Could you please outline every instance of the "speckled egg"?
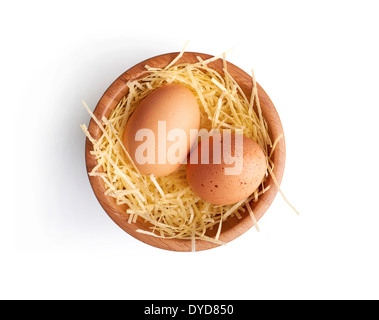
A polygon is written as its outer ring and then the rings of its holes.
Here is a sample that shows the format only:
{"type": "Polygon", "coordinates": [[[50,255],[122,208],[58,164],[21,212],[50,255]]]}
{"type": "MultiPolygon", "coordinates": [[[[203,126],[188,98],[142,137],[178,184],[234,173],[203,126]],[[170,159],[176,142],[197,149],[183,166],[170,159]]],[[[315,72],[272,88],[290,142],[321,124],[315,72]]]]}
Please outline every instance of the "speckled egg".
{"type": "Polygon", "coordinates": [[[186,171],[188,182],[193,191],[201,198],[215,205],[224,205],[233,204],[246,198],[250,195],[258,188],[264,177],[267,171],[266,158],[264,153],[259,145],[251,139],[245,136],[232,133],[223,132],[218,135],[210,136],[202,139],[192,152],[188,160],[186,171]]]}

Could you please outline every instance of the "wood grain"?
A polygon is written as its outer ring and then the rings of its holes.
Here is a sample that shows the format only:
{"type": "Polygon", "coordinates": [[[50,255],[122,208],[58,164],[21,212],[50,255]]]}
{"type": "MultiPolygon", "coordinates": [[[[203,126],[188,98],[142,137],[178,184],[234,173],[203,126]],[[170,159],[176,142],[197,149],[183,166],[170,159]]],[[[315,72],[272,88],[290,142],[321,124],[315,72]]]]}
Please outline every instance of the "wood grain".
{"type": "MultiPolygon", "coordinates": [[[[106,189],[102,178],[89,176],[90,183],[97,198],[103,208],[112,220],[125,231],[137,239],[147,244],[163,249],[177,251],[191,251],[191,240],[162,239],[136,232],[137,229],[147,229],[148,224],[139,218],[136,223],[128,224],[125,212],[125,206],[121,207],[117,205],[114,198],[104,195],[106,189]]],[[[107,117],[116,106],[122,97],[128,94],[127,82],[140,78],[146,64],[152,67],[166,67],[179,53],[175,52],[154,57],[141,62],[125,72],[110,85],[101,98],[94,111],[94,115],[99,119],[107,117]]],[[[270,136],[273,142],[283,131],[282,125],[278,113],[269,97],[259,84],[257,84],[258,94],[263,115],[268,124],[270,136]]],[[[220,240],[227,243],[238,237],[248,230],[253,226],[252,220],[248,214],[244,214],[240,220],[235,217],[227,219],[223,224],[220,240]]],[[[264,215],[274,199],[278,191],[269,175],[266,185],[271,185],[270,189],[264,194],[259,197],[258,201],[250,204],[255,214],[257,222],[264,215]]],[[[228,71],[238,83],[249,99],[252,87],[252,78],[238,67],[228,62],[227,65],[228,71]]],[[[285,141],[283,137],[273,152],[272,159],[275,165],[274,173],[280,185],[283,176],[285,164],[285,141]]],[[[91,171],[97,164],[96,158],[90,154],[92,143],[86,138],[85,152],[87,172],[91,171]]],[[[198,61],[196,57],[200,56],[203,60],[213,57],[206,54],[189,52],[185,52],[182,57],[177,63],[194,63],[198,61]]],[[[196,240],[196,251],[206,250],[219,246],[203,240],[196,240]]],[[[97,140],[101,135],[101,131],[91,118],[88,131],[97,140]]],[[[209,63],[210,67],[223,74],[223,67],[221,59],[209,63]]],[[[214,230],[209,235],[215,234],[214,230]]]]}

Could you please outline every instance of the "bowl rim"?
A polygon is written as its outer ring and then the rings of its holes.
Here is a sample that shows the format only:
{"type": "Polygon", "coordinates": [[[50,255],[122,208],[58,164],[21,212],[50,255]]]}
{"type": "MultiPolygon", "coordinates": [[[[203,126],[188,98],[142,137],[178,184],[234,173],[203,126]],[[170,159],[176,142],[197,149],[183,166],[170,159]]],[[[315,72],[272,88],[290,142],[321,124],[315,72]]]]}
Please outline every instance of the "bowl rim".
{"type": "MultiPolygon", "coordinates": [[[[127,208],[117,205],[113,197],[105,195],[105,182],[99,177],[88,175],[91,186],[99,203],[110,218],[122,229],[135,238],[145,243],[158,248],[174,251],[192,251],[191,240],[160,238],[138,232],[137,229],[143,229],[147,227],[146,222],[138,219],[136,223],[129,223],[126,214],[122,213],[127,208]]],[[[152,67],[164,67],[178,56],[179,52],[171,52],[149,58],[135,65],[124,72],[109,86],[100,99],[92,113],[100,120],[103,116],[108,117],[111,112],[117,105],[121,98],[128,93],[127,81],[139,79],[145,70],[145,65],[152,67]]],[[[279,186],[283,178],[286,154],[286,149],[283,128],[276,108],[267,94],[257,82],[257,89],[263,116],[268,124],[269,134],[273,142],[280,135],[284,136],[278,143],[272,155],[274,166],[273,172],[279,186]]],[[[225,243],[232,241],[255,225],[248,213],[234,223],[229,223],[229,217],[223,224],[224,229],[220,235],[219,240],[225,243]]],[[[270,175],[267,181],[271,188],[260,196],[257,202],[251,202],[256,221],[260,220],[270,206],[277,194],[278,190],[270,175]]],[[[252,86],[252,77],[235,65],[227,61],[228,71],[236,81],[249,99],[252,86]]],[[[197,55],[204,60],[215,57],[209,54],[194,52],[184,52],[182,56],[175,64],[197,62],[197,55]]],[[[86,137],[85,148],[85,158],[87,174],[91,172],[97,163],[95,156],[91,155],[92,143],[86,137]]],[[[203,240],[196,240],[196,251],[207,250],[221,245],[203,240]]],[[[96,139],[100,136],[101,131],[93,119],[91,118],[87,131],[96,139]]],[[[222,69],[222,58],[208,64],[208,66],[223,74],[222,69]]]]}

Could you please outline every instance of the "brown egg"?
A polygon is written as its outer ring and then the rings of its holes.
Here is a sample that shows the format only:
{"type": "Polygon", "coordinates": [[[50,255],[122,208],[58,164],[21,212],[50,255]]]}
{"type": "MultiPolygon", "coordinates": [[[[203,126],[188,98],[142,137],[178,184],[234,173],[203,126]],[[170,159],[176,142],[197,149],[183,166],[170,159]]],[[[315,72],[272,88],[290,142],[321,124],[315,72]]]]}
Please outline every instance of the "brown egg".
{"type": "Polygon", "coordinates": [[[139,171],[143,174],[152,174],[157,177],[168,175],[177,170],[186,159],[191,147],[196,140],[196,135],[190,134],[191,129],[198,130],[200,125],[200,110],[196,99],[192,92],[187,88],[178,84],[169,84],[154,90],[139,104],[129,119],[124,132],[123,141],[125,147],[139,171]]]}
{"type": "Polygon", "coordinates": [[[221,205],[233,204],[246,198],[258,188],[264,177],[267,169],[266,160],[264,153],[258,144],[252,140],[242,135],[232,134],[224,132],[218,135],[210,136],[202,140],[192,151],[188,161],[186,171],[188,182],[195,194],[212,204],[221,205]],[[208,159],[208,163],[204,163],[208,159]]]}

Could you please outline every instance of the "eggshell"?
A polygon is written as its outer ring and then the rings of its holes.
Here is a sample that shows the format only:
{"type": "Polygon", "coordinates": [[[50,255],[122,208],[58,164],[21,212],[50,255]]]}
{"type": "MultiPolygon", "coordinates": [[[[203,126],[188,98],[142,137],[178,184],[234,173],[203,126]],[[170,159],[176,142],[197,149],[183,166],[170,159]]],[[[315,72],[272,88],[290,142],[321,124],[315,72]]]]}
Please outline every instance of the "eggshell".
{"type": "Polygon", "coordinates": [[[168,175],[177,170],[186,159],[191,147],[196,140],[196,136],[190,135],[190,130],[194,129],[198,130],[200,125],[200,111],[196,98],[188,88],[178,84],[169,84],[154,90],[138,105],[128,121],[123,136],[123,142],[126,149],[133,160],[140,173],[145,174],[152,174],[157,177],[168,175]],[[186,135],[181,137],[170,136],[170,131],[175,133],[179,129],[186,135]],[[136,135],[141,129],[149,133],[142,137],[136,135]],[[146,159],[140,157],[146,155],[146,159]],[[168,138],[173,141],[167,141],[168,138]],[[175,153],[171,150],[177,150],[175,153]],[[140,150],[144,150],[143,154],[140,150]]]}
{"type": "Polygon", "coordinates": [[[201,198],[213,204],[220,205],[224,205],[233,204],[246,198],[258,188],[264,177],[267,169],[265,154],[257,143],[250,139],[244,136],[236,142],[235,134],[224,133],[219,136],[210,136],[201,141],[194,149],[191,153],[186,169],[187,178],[190,186],[194,192],[201,198]],[[209,164],[204,163],[204,152],[209,154],[209,164]],[[221,145],[221,152],[218,153],[213,150],[216,145],[221,145]],[[225,147],[224,142],[225,139],[231,141],[230,148],[225,147]],[[220,157],[218,163],[216,159],[218,154],[220,157]],[[232,157],[234,157],[234,163],[231,163],[232,157]],[[204,143],[205,147],[201,148],[204,143]]]}

